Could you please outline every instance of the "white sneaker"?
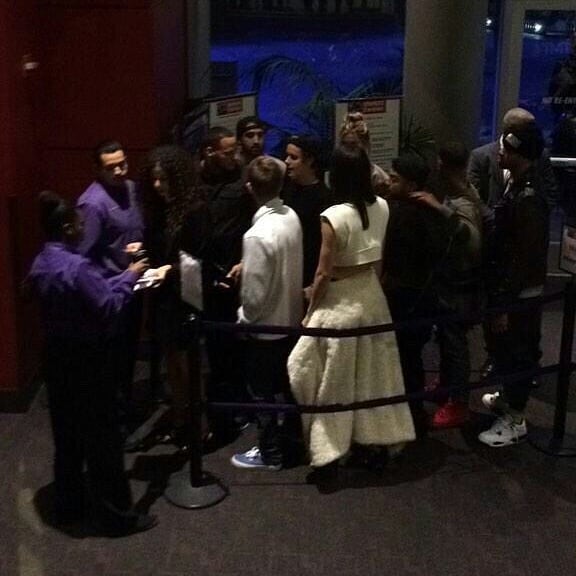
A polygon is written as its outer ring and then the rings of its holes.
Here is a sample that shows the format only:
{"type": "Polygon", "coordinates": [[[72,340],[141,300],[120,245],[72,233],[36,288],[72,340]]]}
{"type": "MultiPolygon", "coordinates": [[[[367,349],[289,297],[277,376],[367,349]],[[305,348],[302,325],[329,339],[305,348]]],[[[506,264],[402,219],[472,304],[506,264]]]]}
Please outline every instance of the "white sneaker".
{"type": "Polygon", "coordinates": [[[508,412],[509,408],[508,404],[503,398],[501,392],[495,392],[493,393],[488,393],[483,395],[481,399],[484,406],[491,411],[497,414],[501,415],[508,412]]]}
{"type": "Polygon", "coordinates": [[[516,423],[511,416],[505,415],[498,418],[489,429],[479,434],[478,438],[480,442],[494,448],[510,446],[518,443],[524,439],[527,435],[527,428],[525,419],[520,423],[516,423]]]}

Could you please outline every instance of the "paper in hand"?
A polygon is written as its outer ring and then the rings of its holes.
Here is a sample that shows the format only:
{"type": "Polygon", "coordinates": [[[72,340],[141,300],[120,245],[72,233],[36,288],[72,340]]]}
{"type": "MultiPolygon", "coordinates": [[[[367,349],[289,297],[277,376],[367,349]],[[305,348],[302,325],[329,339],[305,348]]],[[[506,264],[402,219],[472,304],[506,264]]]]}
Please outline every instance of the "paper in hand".
{"type": "Polygon", "coordinates": [[[202,261],[183,251],[180,251],[179,255],[180,259],[181,291],[181,299],[185,302],[198,310],[203,311],[202,269],[202,261]]]}

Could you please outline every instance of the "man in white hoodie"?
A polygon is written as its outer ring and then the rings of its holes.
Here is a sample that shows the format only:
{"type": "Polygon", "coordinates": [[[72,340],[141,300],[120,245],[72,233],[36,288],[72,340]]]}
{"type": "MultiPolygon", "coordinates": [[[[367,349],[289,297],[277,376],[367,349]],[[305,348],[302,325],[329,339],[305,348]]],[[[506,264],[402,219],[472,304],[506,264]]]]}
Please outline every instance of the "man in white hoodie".
{"type": "MultiPolygon", "coordinates": [[[[285,168],[283,163],[271,157],[259,156],[248,165],[246,186],[255,199],[258,209],[252,220],[252,227],[244,234],[241,279],[241,306],[238,312],[239,323],[286,326],[299,326],[302,319],[303,298],[302,287],[303,260],[302,231],[299,219],[295,212],[283,203],[279,196],[283,184],[285,168]]],[[[255,399],[271,403],[288,392],[289,386],[286,364],[294,339],[283,335],[255,334],[249,340],[247,350],[247,384],[255,399]]],[[[231,460],[232,464],[242,468],[279,470],[283,463],[283,455],[279,435],[278,419],[276,414],[264,413],[258,416],[260,431],[259,446],[244,453],[234,455],[231,460]]]]}

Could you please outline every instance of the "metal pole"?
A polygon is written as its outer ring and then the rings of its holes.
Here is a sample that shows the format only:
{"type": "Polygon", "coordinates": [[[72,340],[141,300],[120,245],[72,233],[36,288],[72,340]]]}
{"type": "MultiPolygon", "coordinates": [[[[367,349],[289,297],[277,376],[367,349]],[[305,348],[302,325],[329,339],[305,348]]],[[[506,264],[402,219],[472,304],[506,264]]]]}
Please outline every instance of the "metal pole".
{"type": "Polygon", "coordinates": [[[572,353],[574,337],[574,331],[576,315],[576,282],[573,275],[570,279],[565,288],[564,314],[560,352],[557,393],[553,436],[551,441],[560,444],[563,440],[565,435],[566,421],[566,417],[568,406],[568,398],[572,368],[572,353]]]}
{"type": "Polygon", "coordinates": [[[190,468],[190,482],[191,486],[201,486],[203,474],[202,469],[202,458],[203,444],[202,421],[203,410],[202,401],[202,383],[200,349],[200,329],[198,317],[194,317],[191,321],[191,340],[188,352],[188,360],[190,379],[189,407],[190,411],[189,442],[190,468]]]}
{"type": "Polygon", "coordinates": [[[190,346],[188,352],[190,389],[189,470],[182,470],[171,477],[164,495],[173,505],[190,509],[201,509],[216,504],[227,496],[228,492],[218,479],[203,470],[202,464],[203,450],[202,426],[203,408],[200,337],[201,329],[201,322],[198,316],[191,315],[187,324],[189,331],[190,346]]]}
{"type": "Polygon", "coordinates": [[[565,294],[563,312],[563,321],[557,383],[557,390],[554,423],[552,434],[547,431],[536,431],[530,434],[530,443],[536,448],[549,455],[565,457],[576,456],[576,441],[571,437],[566,435],[566,419],[571,375],[573,370],[572,355],[576,314],[576,281],[573,274],[565,288],[565,294]]]}

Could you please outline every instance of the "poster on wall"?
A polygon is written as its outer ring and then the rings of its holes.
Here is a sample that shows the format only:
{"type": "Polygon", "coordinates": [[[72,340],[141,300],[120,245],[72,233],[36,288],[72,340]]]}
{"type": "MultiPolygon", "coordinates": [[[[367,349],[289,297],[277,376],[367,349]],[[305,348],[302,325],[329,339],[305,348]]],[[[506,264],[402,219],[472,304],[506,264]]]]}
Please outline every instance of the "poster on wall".
{"type": "Polygon", "coordinates": [[[220,126],[228,128],[235,133],[236,125],[238,120],[246,116],[256,115],[257,104],[256,97],[256,93],[245,93],[243,94],[233,95],[206,100],[209,112],[209,127],[220,126]]]}
{"type": "Polygon", "coordinates": [[[576,226],[564,225],[563,227],[559,266],[560,270],[567,272],[571,274],[576,274],[576,226]]]}
{"type": "Polygon", "coordinates": [[[373,98],[342,100],[336,103],[335,112],[335,141],[338,142],[340,129],[348,112],[358,112],[362,113],[370,131],[371,141],[371,161],[385,169],[389,169],[393,159],[398,156],[401,110],[401,97],[395,97],[387,98],[379,97],[373,98]]]}

